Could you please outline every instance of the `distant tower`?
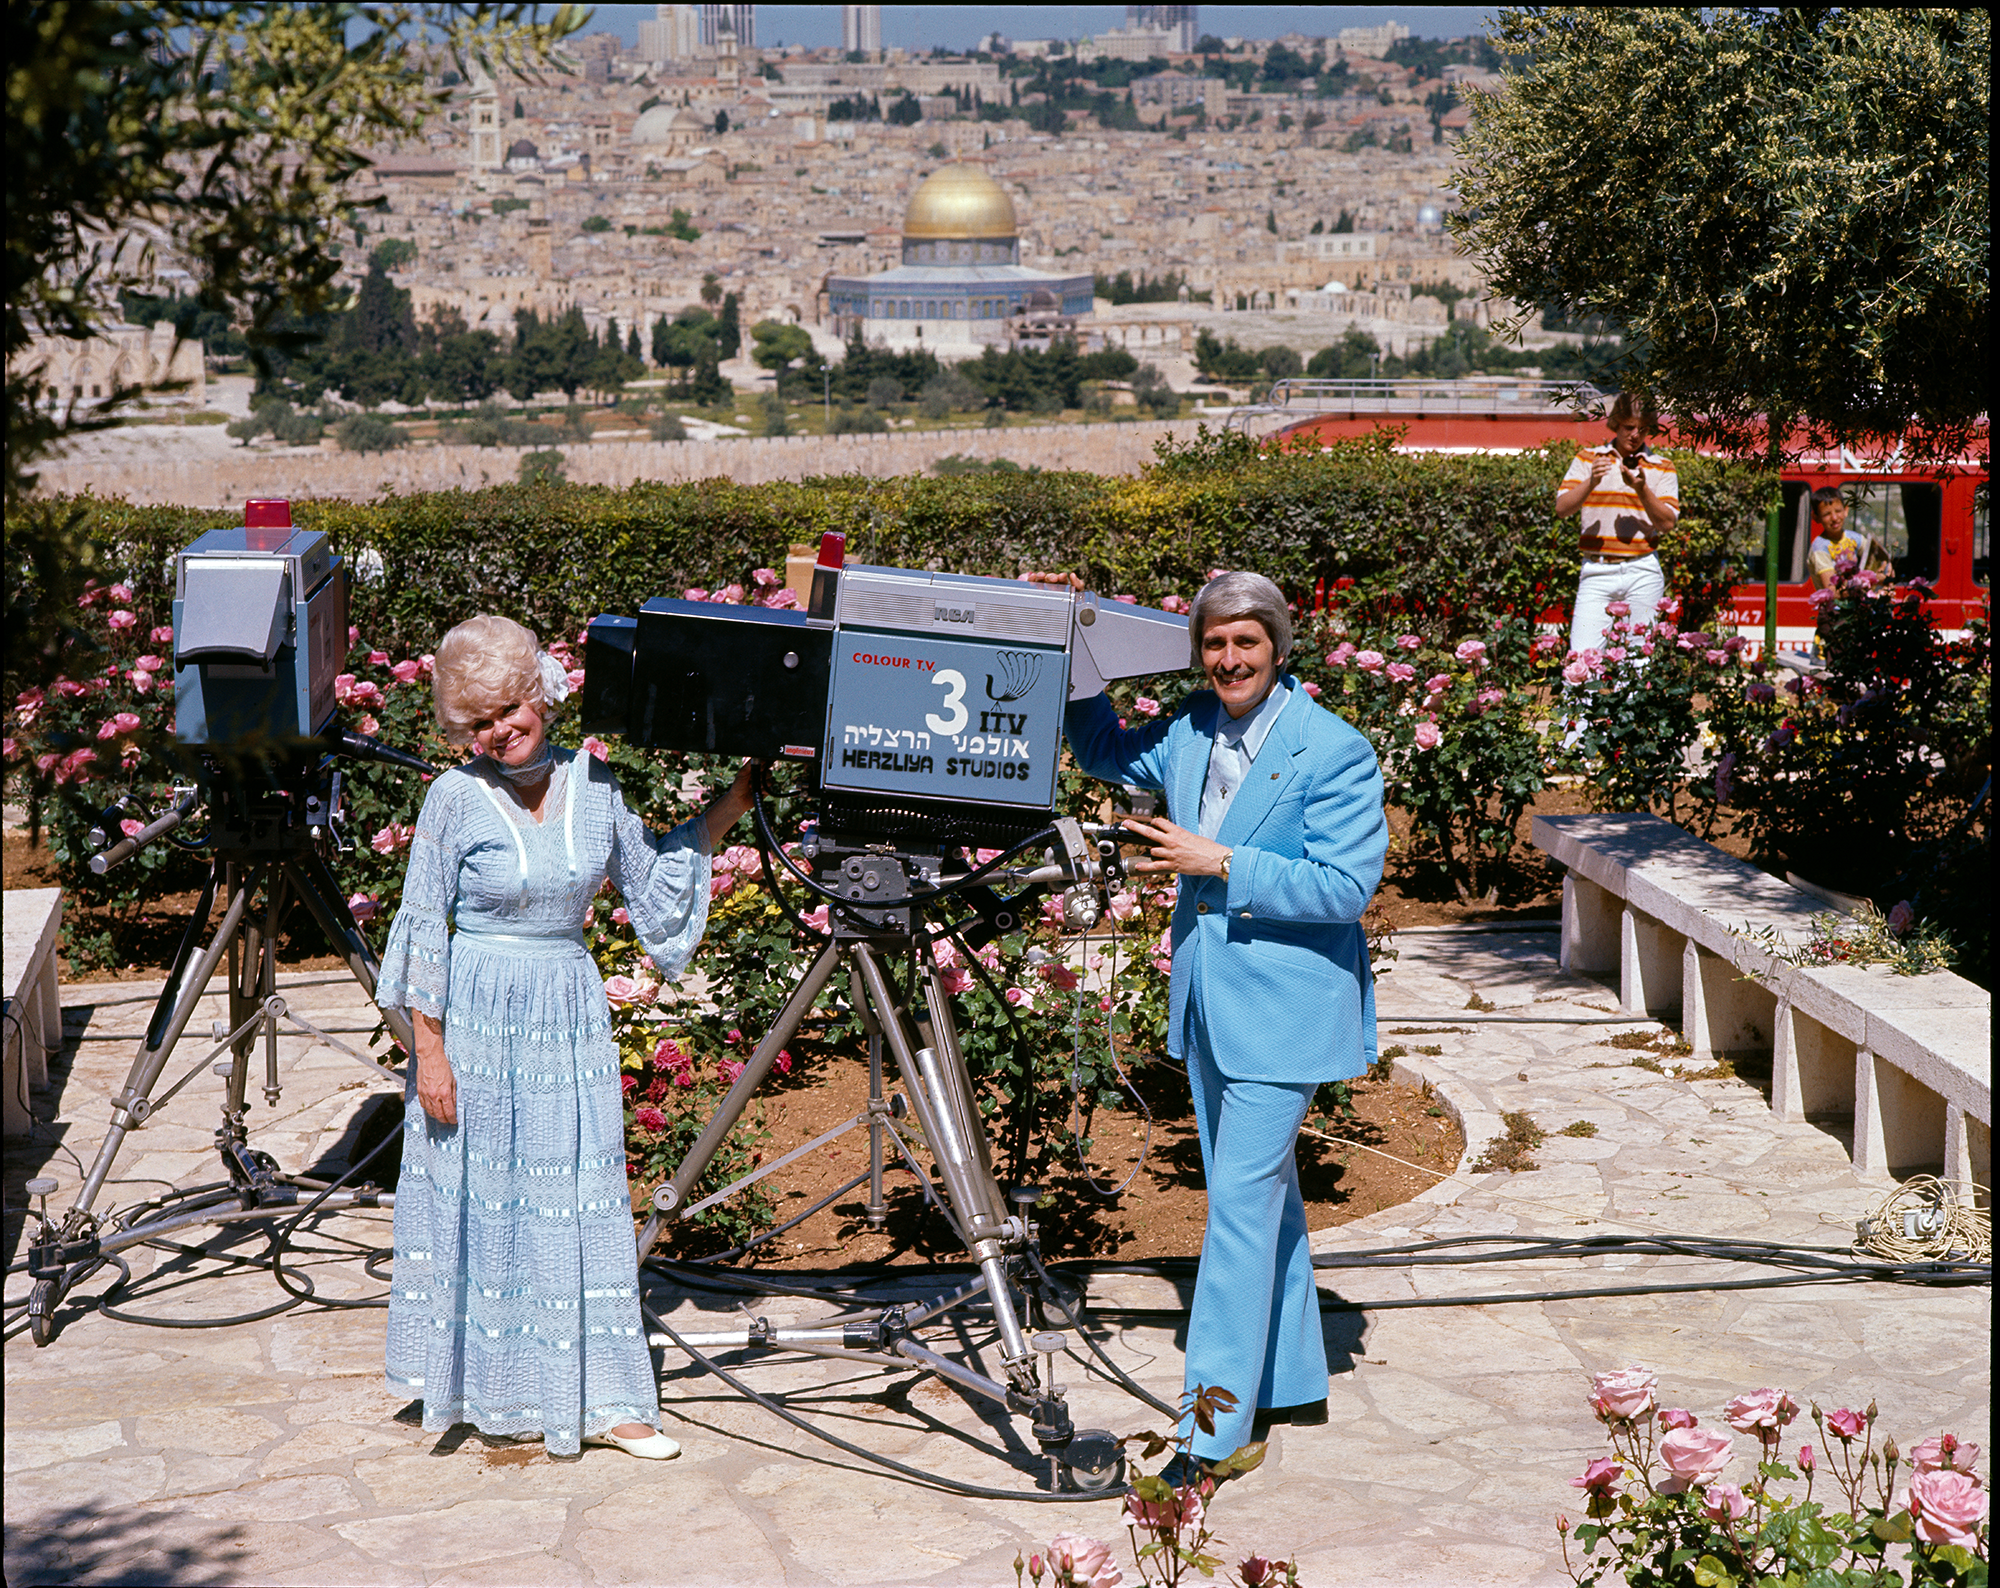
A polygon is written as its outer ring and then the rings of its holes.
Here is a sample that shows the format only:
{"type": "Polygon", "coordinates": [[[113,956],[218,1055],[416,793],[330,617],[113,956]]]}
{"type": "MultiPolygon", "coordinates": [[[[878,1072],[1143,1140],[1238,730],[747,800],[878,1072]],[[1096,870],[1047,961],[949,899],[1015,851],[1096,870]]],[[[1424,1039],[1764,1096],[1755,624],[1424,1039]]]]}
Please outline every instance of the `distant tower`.
{"type": "Polygon", "coordinates": [[[881,7],[877,5],[842,5],[843,49],[848,52],[878,53],[882,50],[881,27],[881,7]]]}
{"type": "Polygon", "coordinates": [[[639,23],[638,53],[642,59],[655,62],[691,60],[696,56],[700,37],[698,7],[690,4],[660,4],[656,6],[656,19],[639,23]]]}
{"type": "Polygon", "coordinates": [[[498,170],[503,163],[500,114],[496,85],[483,70],[475,65],[468,90],[471,143],[471,165],[478,170],[498,170]]]}
{"type": "Polygon", "coordinates": [[[1169,48],[1176,53],[1191,53],[1198,38],[1198,7],[1191,5],[1126,5],[1126,28],[1162,31],[1169,34],[1169,48]]]}
{"type": "Polygon", "coordinates": [[[704,4],[697,7],[700,19],[699,42],[705,53],[714,53],[725,31],[733,36],[739,49],[754,49],[756,45],[756,7],[752,4],[719,5],[704,4]]]}

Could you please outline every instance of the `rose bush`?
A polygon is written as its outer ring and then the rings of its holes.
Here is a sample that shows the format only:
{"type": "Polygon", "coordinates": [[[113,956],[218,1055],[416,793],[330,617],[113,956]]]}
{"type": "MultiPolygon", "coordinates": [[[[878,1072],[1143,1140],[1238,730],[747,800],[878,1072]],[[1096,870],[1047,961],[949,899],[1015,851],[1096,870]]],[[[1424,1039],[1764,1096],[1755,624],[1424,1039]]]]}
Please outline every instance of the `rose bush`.
{"type": "Polygon", "coordinates": [[[1750,1390],[1729,1400],[1722,1415],[1730,1428],[1757,1441],[1755,1471],[1738,1481],[1721,1476],[1737,1454],[1731,1434],[1705,1428],[1691,1411],[1656,1409],[1652,1374],[1635,1367],[1594,1378],[1590,1403],[1606,1429],[1613,1454],[1593,1460],[1571,1486],[1584,1491],[1588,1515],[1574,1530],[1566,1516],[1556,1518],[1565,1568],[1578,1585],[1605,1583],[1615,1574],[1630,1583],[1675,1588],[1733,1588],[1739,1584],[1809,1584],[1816,1588],[1870,1588],[1917,1583],[1983,1585],[1987,1579],[1987,1497],[1984,1482],[1972,1469],[1978,1450],[1943,1432],[1913,1448],[1908,1488],[1896,1493],[1899,1453],[1893,1440],[1877,1439],[1876,1408],[1811,1410],[1827,1460],[1807,1442],[1788,1463],[1782,1449],[1785,1430],[1799,1414],[1798,1402],[1774,1387],[1750,1390]],[[1845,1509],[1812,1498],[1822,1469],[1845,1509]],[[1572,1539],[1582,1550],[1581,1560],[1571,1560],[1572,1539]]]}

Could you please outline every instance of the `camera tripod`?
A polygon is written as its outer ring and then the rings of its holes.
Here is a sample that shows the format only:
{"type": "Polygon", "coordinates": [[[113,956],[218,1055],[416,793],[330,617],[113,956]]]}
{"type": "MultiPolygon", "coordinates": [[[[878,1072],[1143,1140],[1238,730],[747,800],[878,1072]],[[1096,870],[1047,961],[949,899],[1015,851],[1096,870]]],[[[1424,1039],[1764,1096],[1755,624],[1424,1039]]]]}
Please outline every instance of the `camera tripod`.
{"type": "MultiPolygon", "coordinates": [[[[865,1121],[871,1138],[868,1168],[780,1228],[799,1222],[868,1181],[865,1217],[872,1228],[883,1226],[885,1147],[891,1145],[977,1265],[978,1278],[923,1305],[845,1311],[827,1323],[775,1328],[761,1320],[727,1330],[657,1333],[648,1338],[659,1347],[793,1351],[923,1368],[1032,1419],[1032,1432],[1056,1476],[1083,1492],[1101,1492],[1122,1480],[1120,1443],[1106,1430],[1075,1428],[1053,1364],[1068,1342],[1056,1320],[1081,1329],[1075,1301],[1063,1294],[1042,1264],[1032,1210],[1041,1193],[1032,1185],[1002,1191],[954,1020],[951,996],[932,955],[924,908],[968,880],[955,878],[941,890],[939,856],[822,836],[807,843],[818,891],[829,897],[829,937],[679,1167],[652,1195],[652,1212],[639,1238],[643,1262],[668,1222],[702,1211],[865,1121]],[[865,1110],[820,1137],[688,1207],[689,1194],[827,984],[844,969],[851,1002],[869,1038],[869,1095],[865,1110]],[[916,1330],[981,1299],[990,1307],[999,1337],[1001,1379],[925,1347],[916,1330]],[[895,1062],[904,1090],[892,1100],[884,1096],[884,1047],[895,1062]],[[936,1186],[912,1153],[912,1137],[929,1152],[942,1185],[936,1186]],[[892,971],[899,961],[908,967],[900,988],[892,971]]],[[[1059,821],[1048,864],[1027,874],[1032,893],[1002,901],[987,888],[963,889],[989,936],[1015,928],[1023,901],[1059,880],[1090,923],[1103,862],[1117,847],[1087,841],[1077,822],[1059,821]]]]}
{"type": "MultiPolygon", "coordinates": [[[[92,857],[91,868],[101,874],[150,842],[170,835],[205,805],[209,870],[126,1081],[112,1100],[111,1126],[85,1177],[76,1202],[56,1224],[43,1212],[29,1251],[31,1335],[39,1346],[54,1338],[56,1310],[67,1291],[120,1251],[195,1225],[278,1217],[324,1185],[284,1172],[270,1155],[250,1148],[246,1123],[252,1052],[263,1038],[265,1102],[280,1099],[277,1042],[281,1023],[345,1053],[379,1079],[396,1075],[291,1009],[276,987],[276,950],[289,911],[301,904],[372,999],[379,967],[326,861],[322,847],[339,842],[340,771],[306,760],[271,772],[206,766],[203,782],[183,790],[167,813],[92,857]],[[225,1180],[159,1197],[119,1215],[99,1215],[93,1207],[131,1130],[142,1125],[210,1064],[225,1083],[222,1118],[214,1137],[225,1180]],[[228,1016],[212,1027],[213,1046],[175,1081],[159,1091],[163,1075],[211,980],[227,960],[228,1016]],[[204,945],[202,936],[219,897],[223,915],[204,945]]],[[[321,1205],[327,1208],[391,1206],[393,1195],[365,1188],[332,1191],[321,1205]]],[[[403,1011],[385,1011],[386,1027],[408,1053],[414,1036],[403,1011]]],[[[415,758],[351,735],[370,757],[429,768],[415,758]]],[[[118,830],[122,811],[114,806],[92,837],[97,844],[118,830]]],[[[43,1199],[57,1188],[53,1180],[30,1180],[28,1194],[43,1199]]]]}

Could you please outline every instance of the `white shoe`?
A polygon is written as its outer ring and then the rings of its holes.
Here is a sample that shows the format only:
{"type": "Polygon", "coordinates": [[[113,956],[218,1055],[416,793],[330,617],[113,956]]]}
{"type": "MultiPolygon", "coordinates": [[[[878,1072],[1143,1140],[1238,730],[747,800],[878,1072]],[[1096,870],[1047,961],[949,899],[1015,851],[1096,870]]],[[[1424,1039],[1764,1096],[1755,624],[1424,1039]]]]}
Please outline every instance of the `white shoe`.
{"type": "Polygon", "coordinates": [[[614,1446],[644,1460],[670,1460],[681,1454],[681,1446],[662,1432],[652,1431],[642,1438],[627,1438],[608,1431],[584,1437],[582,1443],[587,1446],[614,1446]]]}

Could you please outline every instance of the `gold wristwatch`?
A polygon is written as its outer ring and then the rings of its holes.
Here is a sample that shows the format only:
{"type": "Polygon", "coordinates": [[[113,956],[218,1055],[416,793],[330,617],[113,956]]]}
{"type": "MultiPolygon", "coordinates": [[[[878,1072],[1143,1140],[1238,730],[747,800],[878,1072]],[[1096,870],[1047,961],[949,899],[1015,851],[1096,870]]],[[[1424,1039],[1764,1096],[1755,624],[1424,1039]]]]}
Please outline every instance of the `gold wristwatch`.
{"type": "Polygon", "coordinates": [[[1220,862],[1220,878],[1226,882],[1229,880],[1231,862],[1233,851],[1225,849],[1220,862]]]}

